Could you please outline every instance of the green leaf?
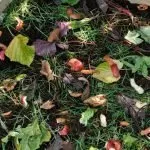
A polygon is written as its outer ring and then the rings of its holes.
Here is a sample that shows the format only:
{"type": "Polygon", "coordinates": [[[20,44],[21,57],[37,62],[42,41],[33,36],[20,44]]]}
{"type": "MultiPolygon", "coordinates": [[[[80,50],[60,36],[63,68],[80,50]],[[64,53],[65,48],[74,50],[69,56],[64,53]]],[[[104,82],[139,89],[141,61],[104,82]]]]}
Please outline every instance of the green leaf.
{"type": "Polygon", "coordinates": [[[145,77],[149,76],[148,75],[148,69],[146,64],[143,64],[142,68],[141,72],[142,70],[142,75],[145,77]]]}
{"type": "Polygon", "coordinates": [[[30,65],[32,62],[34,58],[35,52],[34,48],[32,46],[28,46],[27,44],[29,39],[26,37],[20,34],[14,37],[14,38],[9,45],[5,52],[5,55],[10,58],[11,61],[19,62],[21,64],[25,65],[30,66],[30,65]]]}
{"type": "Polygon", "coordinates": [[[126,34],[125,39],[136,45],[140,44],[144,41],[140,38],[139,39],[140,34],[135,30],[131,31],[128,31],[127,36],[126,34]]]}
{"type": "Polygon", "coordinates": [[[80,1],[78,0],[62,0],[62,3],[66,3],[73,6],[74,5],[75,5],[80,1]]]}
{"type": "Polygon", "coordinates": [[[113,74],[109,64],[107,63],[109,62],[105,62],[101,64],[96,67],[95,71],[92,76],[97,79],[106,83],[112,83],[117,81],[121,78],[119,77],[117,78],[113,76],[113,74]]]}
{"type": "Polygon", "coordinates": [[[135,61],[135,65],[133,70],[132,68],[132,73],[135,73],[136,72],[142,67],[143,63],[143,59],[140,58],[142,57],[136,57],[135,61]]]}
{"type": "Polygon", "coordinates": [[[17,76],[16,77],[15,79],[17,82],[22,80],[28,75],[25,74],[20,74],[17,76]]]}
{"type": "Polygon", "coordinates": [[[87,110],[81,114],[81,118],[80,118],[79,122],[84,125],[87,126],[87,122],[88,124],[89,119],[93,117],[95,112],[97,111],[97,109],[87,108],[87,110]]]}
{"type": "Polygon", "coordinates": [[[123,135],[123,140],[125,145],[129,148],[131,148],[136,142],[137,140],[138,139],[133,137],[129,134],[125,135],[123,135]]]}
{"type": "Polygon", "coordinates": [[[88,149],[91,150],[97,150],[99,149],[92,146],[88,149]]]}
{"type": "Polygon", "coordinates": [[[147,66],[150,67],[150,57],[146,56],[143,56],[143,59],[147,66]]]}
{"type": "Polygon", "coordinates": [[[141,36],[145,41],[146,42],[150,44],[150,26],[141,26],[138,32],[139,32],[141,36]]]}

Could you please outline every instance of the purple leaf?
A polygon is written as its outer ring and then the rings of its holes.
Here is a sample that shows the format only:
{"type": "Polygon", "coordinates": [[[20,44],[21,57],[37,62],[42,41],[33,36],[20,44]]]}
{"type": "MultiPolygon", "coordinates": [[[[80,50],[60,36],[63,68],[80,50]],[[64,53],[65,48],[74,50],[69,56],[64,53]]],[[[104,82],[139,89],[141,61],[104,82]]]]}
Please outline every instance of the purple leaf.
{"type": "Polygon", "coordinates": [[[56,25],[60,28],[61,32],[61,34],[60,32],[62,38],[64,36],[67,35],[67,31],[68,33],[70,23],[68,22],[57,22],[56,25]]]}
{"type": "Polygon", "coordinates": [[[53,43],[46,41],[38,39],[39,40],[36,40],[33,44],[35,47],[36,54],[40,56],[47,56],[45,55],[51,56],[55,55],[56,51],[56,45],[53,41],[53,43]]]}

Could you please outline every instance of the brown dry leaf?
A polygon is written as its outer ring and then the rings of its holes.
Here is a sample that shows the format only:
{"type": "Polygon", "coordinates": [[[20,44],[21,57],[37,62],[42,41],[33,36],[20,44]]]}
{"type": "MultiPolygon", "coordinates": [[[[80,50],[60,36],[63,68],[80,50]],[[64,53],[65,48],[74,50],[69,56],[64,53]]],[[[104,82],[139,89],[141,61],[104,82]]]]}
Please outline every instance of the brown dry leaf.
{"type": "Polygon", "coordinates": [[[65,119],[67,118],[56,118],[56,122],[59,124],[65,124],[67,120],[65,119]]]}
{"type": "Polygon", "coordinates": [[[66,110],[64,111],[62,111],[57,114],[59,115],[68,115],[70,113],[66,110]]]}
{"type": "Polygon", "coordinates": [[[126,121],[121,121],[120,124],[120,126],[125,127],[129,126],[130,124],[126,121]]]}
{"type": "Polygon", "coordinates": [[[48,38],[49,43],[50,42],[54,42],[59,40],[61,29],[59,28],[57,28],[53,30],[50,34],[48,38]]]}
{"type": "Polygon", "coordinates": [[[4,80],[2,84],[4,89],[7,91],[12,91],[15,87],[17,83],[16,80],[11,79],[8,79],[4,80]]]}
{"type": "Polygon", "coordinates": [[[19,17],[15,17],[16,21],[17,21],[16,30],[19,31],[23,29],[24,24],[23,19],[22,21],[19,17]]]}
{"type": "Polygon", "coordinates": [[[82,94],[81,99],[84,100],[88,98],[90,94],[90,86],[89,82],[86,78],[82,77],[79,77],[78,80],[81,81],[85,82],[87,84],[82,94]]]}
{"type": "Polygon", "coordinates": [[[82,19],[83,17],[83,15],[79,13],[75,13],[74,9],[72,8],[67,8],[67,11],[66,12],[68,17],[72,19],[82,19]]]}
{"type": "Polygon", "coordinates": [[[39,107],[46,110],[53,109],[51,108],[55,107],[55,103],[54,105],[53,102],[49,100],[45,102],[39,107]]]}
{"type": "Polygon", "coordinates": [[[3,32],[1,30],[0,33],[0,37],[1,37],[3,32]]]}
{"type": "Polygon", "coordinates": [[[88,104],[94,107],[100,106],[104,105],[107,101],[106,96],[103,94],[98,94],[100,95],[93,96],[85,100],[84,101],[85,104],[88,104]]]}
{"type": "Polygon", "coordinates": [[[137,10],[144,11],[148,9],[148,5],[140,4],[142,5],[138,5],[137,7],[139,9],[137,10]]]}
{"type": "Polygon", "coordinates": [[[45,60],[43,60],[42,63],[42,67],[40,71],[41,74],[45,76],[47,76],[45,77],[49,80],[47,81],[54,80],[54,75],[52,70],[51,69],[49,62],[45,60]]]}
{"type": "Polygon", "coordinates": [[[12,111],[8,111],[8,112],[3,113],[0,115],[6,118],[8,118],[12,115],[12,111]]]}
{"type": "Polygon", "coordinates": [[[147,135],[150,134],[150,127],[147,128],[143,130],[142,129],[140,133],[143,137],[143,135],[147,135]]]}
{"type": "Polygon", "coordinates": [[[81,70],[81,74],[82,73],[86,75],[89,75],[94,73],[96,71],[91,69],[89,70],[81,70]]]}
{"type": "Polygon", "coordinates": [[[70,95],[71,96],[76,98],[81,96],[83,94],[80,92],[74,92],[70,90],[68,90],[68,92],[70,95]]]}

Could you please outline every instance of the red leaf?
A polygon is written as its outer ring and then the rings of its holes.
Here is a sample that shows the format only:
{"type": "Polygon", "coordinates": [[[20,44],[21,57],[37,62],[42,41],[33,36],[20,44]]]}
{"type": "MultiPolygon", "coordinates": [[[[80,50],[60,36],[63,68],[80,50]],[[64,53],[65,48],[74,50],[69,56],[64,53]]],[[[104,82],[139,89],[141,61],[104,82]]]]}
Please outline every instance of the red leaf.
{"type": "Polygon", "coordinates": [[[70,66],[72,71],[81,71],[84,67],[83,63],[79,60],[75,58],[73,58],[69,60],[67,64],[69,66],[70,66]]]}
{"type": "Polygon", "coordinates": [[[6,51],[2,50],[0,52],[0,60],[3,61],[5,60],[5,52],[6,51]]]}
{"type": "Polygon", "coordinates": [[[59,134],[63,136],[69,135],[68,134],[70,131],[69,127],[67,126],[69,125],[65,125],[62,130],[59,131],[59,134]]]}
{"type": "Polygon", "coordinates": [[[106,147],[106,150],[121,150],[122,148],[121,149],[121,144],[119,140],[109,139],[111,140],[108,140],[105,147],[106,147]]]}

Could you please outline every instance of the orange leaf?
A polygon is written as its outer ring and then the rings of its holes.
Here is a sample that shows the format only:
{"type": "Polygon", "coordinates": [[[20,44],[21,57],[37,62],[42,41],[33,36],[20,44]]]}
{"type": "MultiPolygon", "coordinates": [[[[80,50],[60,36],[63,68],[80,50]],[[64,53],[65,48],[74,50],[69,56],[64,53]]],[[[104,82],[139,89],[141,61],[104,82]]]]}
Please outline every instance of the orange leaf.
{"type": "Polygon", "coordinates": [[[84,67],[83,63],[79,60],[75,58],[73,58],[71,59],[67,62],[68,67],[69,66],[70,66],[72,71],[81,71],[84,67]]]}
{"type": "Polygon", "coordinates": [[[73,8],[67,8],[67,11],[66,12],[68,17],[72,19],[79,19],[83,18],[81,14],[79,13],[75,13],[73,8]]]}
{"type": "Polygon", "coordinates": [[[48,38],[48,41],[51,42],[58,41],[60,36],[60,32],[61,32],[60,28],[57,28],[53,30],[50,34],[48,38]]]}
{"type": "Polygon", "coordinates": [[[94,73],[96,71],[94,70],[90,70],[92,69],[88,70],[81,70],[81,74],[82,73],[86,75],[89,75],[94,73]]]}
{"type": "Polygon", "coordinates": [[[106,147],[106,150],[121,150],[122,149],[121,146],[122,148],[120,141],[118,140],[111,139],[109,140],[108,140],[105,147],[106,147]]]}
{"type": "Polygon", "coordinates": [[[146,128],[148,129],[142,130],[141,130],[140,134],[142,135],[146,135],[150,134],[150,127],[146,128]]]}
{"type": "Polygon", "coordinates": [[[121,121],[120,124],[120,126],[125,127],[129,126],[130,124],[129,123],[125,121],[121,121]]]}
{"type": "Polygon", "coordinates": [[[21,18],[15,17],[16,21],[17,21],[16,30],[19,31],[23,29],[24,24],[23,20],[19,19],[21,18]]]}

